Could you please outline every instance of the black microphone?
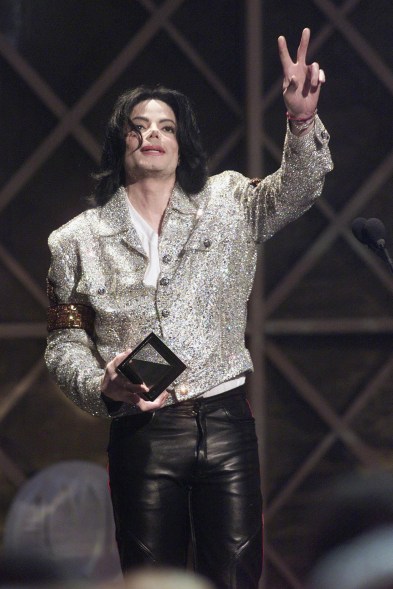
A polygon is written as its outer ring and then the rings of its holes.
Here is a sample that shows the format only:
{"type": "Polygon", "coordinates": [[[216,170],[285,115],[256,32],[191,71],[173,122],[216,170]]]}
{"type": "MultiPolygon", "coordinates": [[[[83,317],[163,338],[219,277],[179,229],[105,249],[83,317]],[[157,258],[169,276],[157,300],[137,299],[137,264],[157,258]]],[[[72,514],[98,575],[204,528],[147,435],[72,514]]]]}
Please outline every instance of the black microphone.
{"type": "Polygon", "coordinates": [[[352,232],[357,239],[362,243],[368,245],[366,236],[365,236],[364,232],[364,228],[367,221],[366,219],[362,217],[357,217],[359,218],[354,219],[351,226],[352,232]]]}
{"type": "Polygon", "coordinates": [[[368,220],[362,217],[359,217],[354,220],[351,225],[352,231],[354,235],[359,241],[365,245],[380,257],[384,260],[384,258],[381,254],[379,247],[376,244],[373,238],[373,224],[371,224],[371,233],[365,229],[368,223],[368,220]]]}
{"type": "Polygon", "coordinates": [[[386,229],[382,221],[376,218],[371,218],[367,220],[365,218],[359,217],[352,222],[352,231],[355,237],[362,243],[366,245],[380,257],[389,265],[391,271],[393,272],[393,262],[385,245],[386,239],[386,229]]]}
{"type": "Polygon", "coordinates": [[[372,244],[382,250],[385,246],[386,230],[384,224],[378,218],[372,218],[367,220],[363,228],[363,232],[367,240],[372,244]]]}

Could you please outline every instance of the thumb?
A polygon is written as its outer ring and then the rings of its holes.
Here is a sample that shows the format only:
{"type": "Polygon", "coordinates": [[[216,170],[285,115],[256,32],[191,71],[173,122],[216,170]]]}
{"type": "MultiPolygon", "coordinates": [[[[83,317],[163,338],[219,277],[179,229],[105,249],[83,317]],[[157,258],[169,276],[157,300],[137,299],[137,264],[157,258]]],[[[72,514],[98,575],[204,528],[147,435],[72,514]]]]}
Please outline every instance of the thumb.
{"type": "Polygon", "coordinates": [[[115,366],[117,367],[132,351],[131,347],[130,349],[124,350],[126,351],[122,352],[115,357],[113,361],[115,366]]]}

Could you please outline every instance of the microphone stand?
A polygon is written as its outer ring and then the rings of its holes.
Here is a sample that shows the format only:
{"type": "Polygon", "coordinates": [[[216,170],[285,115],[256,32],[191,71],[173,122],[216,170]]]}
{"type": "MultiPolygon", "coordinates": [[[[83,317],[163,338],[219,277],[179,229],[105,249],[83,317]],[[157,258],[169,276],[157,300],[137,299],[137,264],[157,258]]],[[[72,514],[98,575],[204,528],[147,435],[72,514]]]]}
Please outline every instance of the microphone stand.
{"type": "Polygon", "coordinates": [[[384,240],[378,240],[377,245],[380,252],[382,253],[385,260],[389,267],[391,272],[393,273],[393,261],[386,247],[385,246],[384,240]]]}

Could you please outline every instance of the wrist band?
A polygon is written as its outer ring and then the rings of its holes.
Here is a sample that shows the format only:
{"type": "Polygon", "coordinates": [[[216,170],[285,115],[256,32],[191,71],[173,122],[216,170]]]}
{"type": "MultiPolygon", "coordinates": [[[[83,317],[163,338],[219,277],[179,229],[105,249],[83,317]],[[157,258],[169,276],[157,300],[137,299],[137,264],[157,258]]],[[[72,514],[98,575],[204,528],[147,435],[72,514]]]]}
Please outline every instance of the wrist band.
{"type": "Polygon", "coordinates": [[[301,118],[297,118],[289,113],[288,111],[286,114],[287,118],[293,126],[297,131],[303,131],[307,129],[313,124],[317,110],[315,110],[313,114],[308,117],[301,118]]]}
{"type": "Polygon", "coordinates": [[[302,118],[298,118],[295,116],[290,114],[288,110],[286,113],[287,119],[293,122],[299,122],[301,123],[309,121],[312,119],[314,119],[317,112],[317,108],[310,116],[302,118]]]}

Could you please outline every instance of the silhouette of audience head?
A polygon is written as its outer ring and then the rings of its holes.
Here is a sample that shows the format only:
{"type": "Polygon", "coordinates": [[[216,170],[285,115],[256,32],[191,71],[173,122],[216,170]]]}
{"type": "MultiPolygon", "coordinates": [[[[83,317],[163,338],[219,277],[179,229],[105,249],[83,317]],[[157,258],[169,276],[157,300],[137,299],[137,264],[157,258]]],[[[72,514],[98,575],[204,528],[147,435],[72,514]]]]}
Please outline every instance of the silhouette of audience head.
{"type": "Polygon", "coordinates": [[[16,495],[6,518],[3,540],[3,555],[16,557],[28,555],[32,558],[50,560],[70,577],[75,579],[95,582],[108,581],[121,577],[121,569],[115,537],[114,521],[106,469],[96,464],[83,461],[67,461],[57,463],[44,469],[25,482],[16,495]]]}

